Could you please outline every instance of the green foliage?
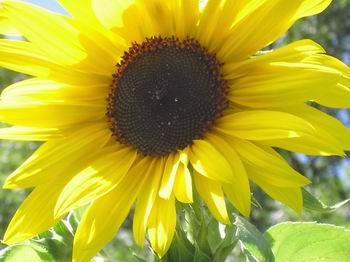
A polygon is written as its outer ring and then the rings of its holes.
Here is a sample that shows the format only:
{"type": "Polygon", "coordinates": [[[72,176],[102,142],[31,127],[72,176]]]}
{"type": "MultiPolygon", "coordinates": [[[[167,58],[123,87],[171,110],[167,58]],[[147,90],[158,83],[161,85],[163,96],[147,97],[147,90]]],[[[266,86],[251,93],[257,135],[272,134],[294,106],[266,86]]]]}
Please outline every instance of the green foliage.
{"type": "Polygon", "coordinates": [[[336,262],[340,262],[349,261],[350,255],[350,231],[346,230],[343,228],[332,225],[311,223],[295,223],[287,222],[275,226],[269,229],[265,234],[271,243],[276,262],[315,262],[319,261],[336,262]]]}
{"type": "Polygon", "coordinates": [[[274,261],[274,256],[271,250],[270,244],[267,241],[257,228],[246,220],[238,216],[237,215],[235,223],[237,230],[237,237],[241,244],[243,251],[249,260],[249,261],[264,262],[270,262],[274,261]]]}
{"type": "Polygon", "coordinates": [[[24,257],[27,261],[36,262],[49,261],[53,261],[54,259],[47,251],[47,250],[41,247],[34,244],[28,244],[26,245],[20,245],[8,247],[4,249],[0,252],[0,260],[6,262],[14,262],[23,261],[24,257]]]}
{"type": "MultiPolygon", "coordinates": [[[[179,205],[179,216],[175,239],[167,255],[159,261],[164,262],[176,261],[213,262],[235,261],[238,256],[232,252],[238,242],[243,255],[239,261],[260,262],[307,262],[320,261],[335,262],[346,261],[350,256],[350,231],[344,229],[333,225],[302,222],[294,223],[292,222],[282,223],[272,227],[263,234],[249,221],[233,212],[231,205],[230,210],[232,225],[221,225],[211,217],[208,211],[197,198],[194,204],[189,206],[185,205],[179,205]],[[224,232],[220,232],[220,227],[224,229],[224,232]]],[[[318,212],[332,212],[339,209],[346,202],[330,207],[325,205],[305,190],[304,194],[307,196],[307,208],[311,209],[318,212]]]]}
{"type": "Polygon", "coordinates": [[[178,205],[178,220],[175,238],[169,251],[161,261],[164,262],[183,261],[206,262],[224,262],[231,253],[236,245],[238,240],[236,237],[236,226],[224,226],[219,224],[210,214],[197,195],[195,203],[188,205],[178,205]],[[225,232],[220,232],[220,226],[221,228],[225,232]]]}
{"type": "Polygon", "coordinates": [[[224,238],[220,241],[218,243],[218,247],[215,249],[213,262],[214,261],[218,262],[221,261],[226,261],[227,257],[231,254],[236,245],[238,241],[237,237],[235,236],[236,232],[236,228],[232,226],[226,226],[225,229],[225,234],[224,238]]]}
{"type": "Polygon", "coordinates": [[[332,212],[333,212],[346,205],[349,203],[350,203],[350,199],[347,199],[337,204],[330,206],[329,206],[325,204],[310,193],[306,190],[304,188],[303,193],[303,204],[305,209],[307,210],[325,213],[332,212]]]}

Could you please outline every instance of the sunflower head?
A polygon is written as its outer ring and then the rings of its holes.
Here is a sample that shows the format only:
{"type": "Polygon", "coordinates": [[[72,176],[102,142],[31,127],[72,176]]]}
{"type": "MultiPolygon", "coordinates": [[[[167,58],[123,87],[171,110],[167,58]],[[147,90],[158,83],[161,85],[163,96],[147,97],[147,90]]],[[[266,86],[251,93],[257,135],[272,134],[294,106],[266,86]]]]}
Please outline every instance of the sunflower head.
{"type": "Polygon", "coordinates": [[[6,87],[1,96],[0,107],[0,121],[8,123],[11,127],[1,129],[0,137],[4,139],[33,140],[45,142],[27,161],[10,175],[5,184],[6,188],[34,188],[15,214],[4,237],[4,243],[11,244],[29,239],[51,227],[73,209],[87,206],[75,236],[73,261],[87,261],[112,240],[130,210],[134,206],[133,231],[136,242],[143,246],[146,233],[153,248],[161,257],[167,252],[174,236],[176,221],[175,201],[189,204],[193,203],[193,190],[197,191],[215,218],[222,223],[230,223],[226,205],[227,198],[242,215],[249,216],[251,209],[250,181],[255,183],[270,196],[300,213],[302,209],[302,187],[311,182],[290,166],[275,148],[312,155],[344,155],[344,150],[350,150],[350,133],[339,121],[310,105],[310,101],[329,107],[350,108],[350,69],[337,59],[326,55],[322,47],[310,40],[300,40],[279,49],[258,53],[285,33],[297,19],[319,13],[330,4],[331,0],[300,0],[292,1],[274,0],[252,1],[222,0],[100,0],[77,1],[59,0],[70,15],[60,15],[23,2],[3,0],[0,7],[0,19],[23,36],[23,40],[0,39],[0,65],[33,77],[6,87]]]}
{"type": "Polygon", "coordinates": [[[183,149],[192,144],[193,140],[203,138],[205,133],[213,127],[215,121],[228,105],[226,96],[227,82],[223,78],[220,64],[214,55],[210,54],[196,40],[188,38],[181,41],[177,38],[152,37],[141,44],[134,43],[124,55],[121,62],[117,64],[118,70],[114,76],[114,80],[108,100],[108,116],[112,126],[111,130],[119,142],[133,146],[138,150],[146,155],[163,156],[183,149]]]}

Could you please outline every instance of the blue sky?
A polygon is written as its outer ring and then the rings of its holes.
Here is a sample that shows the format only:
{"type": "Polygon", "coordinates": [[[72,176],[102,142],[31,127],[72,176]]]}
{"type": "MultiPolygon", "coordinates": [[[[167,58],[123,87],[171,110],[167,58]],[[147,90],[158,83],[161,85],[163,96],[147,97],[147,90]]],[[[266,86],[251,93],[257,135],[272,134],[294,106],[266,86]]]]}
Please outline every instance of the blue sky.
{"type": "MultiPolygon", "coordinates": [[[[64,12],[63,8],[56,2],[58,1],[52,0],[25,0],[23,1],[28,2],[36,4],[51,10],[53,11],[60,12],[64,12]]],[[[71,0],[73,1],[75,0],[71,0]]]]}

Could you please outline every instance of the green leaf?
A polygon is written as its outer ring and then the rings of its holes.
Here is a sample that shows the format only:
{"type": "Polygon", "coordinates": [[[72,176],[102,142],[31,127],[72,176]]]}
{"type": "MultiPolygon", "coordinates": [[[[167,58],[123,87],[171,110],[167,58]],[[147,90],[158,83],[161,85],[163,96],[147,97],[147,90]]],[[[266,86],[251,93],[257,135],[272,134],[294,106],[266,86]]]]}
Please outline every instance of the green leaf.
{"type": "Polygon", "coordinates": [[[227,258],[230,254],[236,245],[238,241],[236,237],[235,238],[236,227],[235,227],[231,225],[227,225],[225,228],[225,238],[221,241],[219,246],[218,247],[215,252],[213,261],[216,262],[222,262],[227,260],[227,258]]]}
{"type": "Polygon", "coordinates": [[[24,261],[24,257],[26,261],[35,262],[54,261],[54,258],[44,249],[34,244],[22,244],[24,245],[19,245],[11,246],[6,248],[0,252],[0,260],[6,262],[13,262],[24,261]]]}
{"type": "Polygon", "coordinates": [[[221,244],[223,240],[221,237],[219,228],[219,224],[217,220],[213,218],[211,218],[208,225],[208,233],[207,237],[210,248],[211,251],[212,249],[212,253],[216,253],[215,252],[221,244]]]}
{"type": "Polygon", "coordinates": [[[131,249],[134,258],[139,262],[147,262],[147,258],[144,253],[146,251],[142,248],[137,246],[138,247],[133,247],[132,251],[131,249]]]}
{"type": "Polygon", "coordinates": [[[328,206],[319,200],[309,192],[307,190],[303,189],[303,194],[304,208],[309,210],[324,213],[332,212],[340,208],[349,203],[350,203],[350,199],[345,200],[337,204],[332,206],[328,206]]]}
{"type": "Polygon", "coordinates": [[[212,260],[209,255],[204,252],[195,244],[195,252],[193,261],[196,262],[211,262],[212,260]]]}
{"type": "Polygon", "coordinates": [[[237,228],[236,235],[245,253],[250,261],[265,262],[270,262],[274,261],[274,257],[270,247],[269,243],[260,232],[256,227],[243,218],[237,216],[236,220],[234,224],[235,224],[237,228]]]}
{"type": "Polygon", "coordinates": [[[164,258],[160,261],[193,261],[194,257],[195,250],[194,246],[190,243],[186,237],[186,236],[182,229],[178,226],[177,225],[177,230],[175,234],[174,239],[170,248],[168,252],[164,258]]]}
{"type": "Polygon", "coordinates": [[[208,240],[208,226],[207,226],[205,221],[201,221],[201,224],[199,228],[199,232],[197,238],[195,241],[201,251],[209,256],[210,254],[211,256],[211,249],[208,240]]]}
{"type": "Polygon", "coordinates": [[[39,247],[46,250],[53,258],[54,256],[54,261],[58,260],[69,261],[71,260],[72,254],[73,239],[74,235],[73,228],[70,223],[69,217],[66,219],[62,220],[56,224],[53,228],[49,229],[48,231],[41,234],[37,237],[31,240],[30,243],[39,247]]]}
{"type": "Polygon", "coordinates": [[[276,262],[314,262],[318,261],[339,262],[349,261],[350,255],[350,231],[344,229],[333,225],[312,223],[297,223],[287,222],[272,227],[265,233],[266,237],[271,243],[273,252],[275,256],[276,262]]]}
{"type": "Polygon", "coordinates": [[[73,234],[73,230],[70,225],[68,220],[62,220],[54,226],[52,230],[56,236],[55,236],[57,240],[57,235],[64,239],[68,238],[72,238],[73,234]]]}

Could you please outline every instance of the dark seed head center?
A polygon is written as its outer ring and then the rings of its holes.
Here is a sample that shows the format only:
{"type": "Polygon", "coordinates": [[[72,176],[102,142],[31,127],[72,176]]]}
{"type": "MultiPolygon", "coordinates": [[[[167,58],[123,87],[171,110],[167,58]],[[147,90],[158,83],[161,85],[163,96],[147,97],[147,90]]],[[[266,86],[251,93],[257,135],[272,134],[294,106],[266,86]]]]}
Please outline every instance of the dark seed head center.
{"type": "Polygon", "coordinates": [[[107,114],[111,123],[111,129],[119,142],[131,145],[146,155],[162,156],[177,150],[182,149],[191,144],[193,140],[201,138],[211,128],[218,117],[227,106],[226,93],[227,82],[221,76],[221,65],[213,54],[212,55],[196,41],[189,38],[183,41],[173,38],[152,37],[141,44],[134,43],[124,55],[121,62],[117,66],[118,70],[114,77],[114,82],[108,100],[108,110],[107,114]]]}

